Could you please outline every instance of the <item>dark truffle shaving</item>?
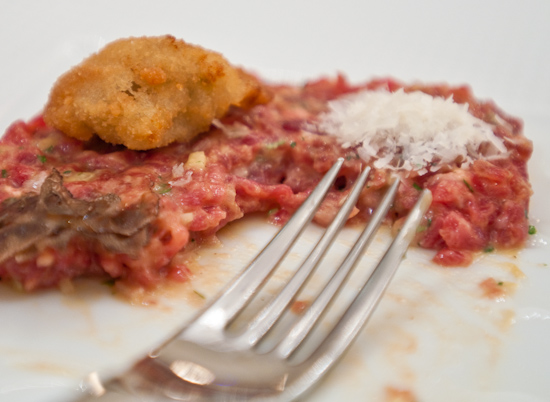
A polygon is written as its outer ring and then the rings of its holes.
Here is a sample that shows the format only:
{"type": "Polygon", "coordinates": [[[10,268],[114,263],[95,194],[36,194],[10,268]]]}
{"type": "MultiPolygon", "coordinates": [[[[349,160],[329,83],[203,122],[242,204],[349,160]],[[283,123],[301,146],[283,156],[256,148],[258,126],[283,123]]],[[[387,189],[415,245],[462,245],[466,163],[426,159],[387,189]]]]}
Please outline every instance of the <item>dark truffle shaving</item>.
{"type": "Polygon", "coordinates": [[[123,208],[120,198],[114,194],[108,194],[91,201],[74,198],[67,188],[63,185],[63,178],[57,170],[53,169],[51,173],[45,180],[38,195],[25,195],[17,199],[12,199],[5,204],[0,215],[0,263],[18,253],[36,245],[45,238],[56,238],[63,242],[75,235],[83,236],[96,241],[108,251],[135,256],[143,246],[148,243],[152,228],[151,224],[158,214],[158,196],[151,192],[143,196],[140,203],[129,208],[123,208]]]}

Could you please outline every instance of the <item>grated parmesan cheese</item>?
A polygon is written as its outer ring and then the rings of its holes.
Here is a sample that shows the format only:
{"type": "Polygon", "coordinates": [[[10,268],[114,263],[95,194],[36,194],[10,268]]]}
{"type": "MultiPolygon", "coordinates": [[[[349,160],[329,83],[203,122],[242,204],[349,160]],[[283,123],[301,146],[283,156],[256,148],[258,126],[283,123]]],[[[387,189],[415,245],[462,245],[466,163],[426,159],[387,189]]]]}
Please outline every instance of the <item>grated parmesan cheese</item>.
{"type": "Polygon", "coordinates": [[[174,178],[178,178],[183,176],[184,172],[184,164],[182,163],[178,164],[177,164],[172,167],[172,174],[174,178]]]}
{"type": "Polygon", "coordinates": [[[399,90],[393,93],[386,91],[363,91],[349,95],[329,103],[329,111],[321,116],[318,128],[327,133],[339,137],[345,148],[359,145],[358,150],[360,157],[366,161],[374,160],[373,167],[397,170],[416,171],[420,174],[438,170],[441,164],[457,164],[462,167],[469,165],[473,160],[505,156],[507,150],[501,139],[494,135],[491,125],[475,117],[468,112],[468,105],[455,103],[451,98],[434,97],[419,91],[409,93],[399,90]]]}

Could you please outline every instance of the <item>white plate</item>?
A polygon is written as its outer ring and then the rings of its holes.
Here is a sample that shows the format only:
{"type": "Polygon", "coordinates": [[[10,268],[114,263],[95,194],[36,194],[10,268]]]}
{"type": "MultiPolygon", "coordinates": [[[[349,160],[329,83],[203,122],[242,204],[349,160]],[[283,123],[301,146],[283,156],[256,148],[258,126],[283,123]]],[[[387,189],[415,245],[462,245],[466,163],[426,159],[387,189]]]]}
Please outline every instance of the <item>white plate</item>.
{"type": "MultiPolygon", "coordinates": [[[[550,216],[545,200],[550,180],[550,163],[544,151],[550,146],[547,130],[550,125],[550,50],[548,46],[550,3],[542,0],[527,3],[494,1],[481,2],[389,1],[377,6],[356,2],[282,1],[272,2],[175,2],[100,1],[81,3],[68,1],[3,3],[0,18],[0,131],[19,118],[28,119],[40,111],[55,78],[90,52],[118,37],[169,33],[223,53],[233,62],[249,67],[269,79],[295,81],[343,72],[355,81],[388,75],[407,81],[469,83],[478,97],[491,97],[509,113],[523,117],[526,135],[535,141],[535,151],[530,167],[534,192],[530,216],[538,231],[526,249],[514,255],[486,255],[468,269],[441,269],[428,263],[430,252],[410,252],[382,303],[351,352],[307,400],[390,401],[387,388],[409,391],[419,401],[532,402],[550,400],[550,347],[550,299],[545,291],[550,283],[550,216]],[[504,300],[484,299],[477,283],[490,275],[517,285],[516,291],[504,300]]],[[[81,377],[94,370],[107,376],[123,368],[176,328],[201,302],[191,290],[151,307],[133,306],[111,295],[108,287],[80,282],[76,294],[63,295],[56,291],[24,295],[0,286],[0,400],[13,402],[68,401],[80,394],[81,377]]],[[[203,266],[192,287],[208,296],[228,278],[236,267],[235,256],[245,261],[273,230],[272,226],[252,226],[246,222],[222,233],[223,245],[198,257],[203,266]]],[[[317,234],[316,229],[307,234],[312,238],[317,234]]]]}

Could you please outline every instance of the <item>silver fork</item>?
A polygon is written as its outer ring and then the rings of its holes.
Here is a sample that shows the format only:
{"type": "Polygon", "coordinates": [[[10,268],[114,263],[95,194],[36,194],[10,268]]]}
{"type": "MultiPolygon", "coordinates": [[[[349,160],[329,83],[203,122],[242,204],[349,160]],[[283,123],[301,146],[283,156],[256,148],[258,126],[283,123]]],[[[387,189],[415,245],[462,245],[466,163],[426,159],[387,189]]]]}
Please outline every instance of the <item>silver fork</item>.
{"type": "Polygon", "coordinates": [[[281,291],[275,296],[239,331],[231,331],[232,324],[257,292],[264,284],[314,215],[338,174],[344,159],[339,159],[299,209],[268,245],[232,283],[194,319],[153,353],[139,362],[129,372],[103,385],[92,375],[87,381],[92,394],[80,401],[241,401],[290,401],[301,397],[318,382],[343,354],[358,334],[376,307],[402,259],[431,200],[430,191],[424,191],[401,229],[365,284],[328,335],[317,345],[302,348],[315,325],[331,303],[372,238],[393,202],[399,183],[396,178],[352,249],[315,300],[304,313],[285,326],[278,323],[317,266],[349,216],[367,180],[369,169],[363,171],[337,215],[309,256],[281,291]]]}

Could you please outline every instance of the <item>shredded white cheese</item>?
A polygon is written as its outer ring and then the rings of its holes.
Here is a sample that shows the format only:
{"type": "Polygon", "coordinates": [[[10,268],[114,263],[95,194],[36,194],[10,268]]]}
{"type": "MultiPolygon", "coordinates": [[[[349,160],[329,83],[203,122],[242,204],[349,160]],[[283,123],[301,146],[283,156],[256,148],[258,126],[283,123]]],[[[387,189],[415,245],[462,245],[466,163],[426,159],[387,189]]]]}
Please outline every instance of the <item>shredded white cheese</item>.
{"type": "Polygon", "coordinates": [[[393,93],[386,91],[363,91],[349,95],[329,103],[329,111],[320,116],[319,128],[326,133],[337,136],[345,147],[359,145],[358,152],[361,158],[367,161],[374,159],[373,167],[397,170],[416,171],[420,174],[438,170],[441,164],[456,164],[464,167],[477,159],[504,156],[507,151],[501,139],[494,135],[491,125],[475,117],[468,112],[468,105],[455,103],[451,98],[446,99],[429,95],[418,91],[409,93],[399,90],[393,93]]]}
{"type": "Polygon", "coordinates": [[[175,179],[169,182],[170,186],[175,187],[180,187],[185,185],[192,180],[193,170],[185,170],[183,163],[173,165],[172,170],[172,174],[175,179]]]}
{"type": "Polygon", "coordinates": [[[226,136],[230,138],[239,138],[244,137],[250,134],[250,129],[242,123],[236,122],[232,124],[228,125],[223,124],[219,119],[215,119],[211,122],[213,126],[223,131],[226,136]]]}
{"type": "Polygon", "coordinates": [[[175,165],[172,168],[172,174],[174,178],[178,178],[183,176],[184,172],[184,164],[182,163],[175,165]]]}
{"type": "Polygon", "coordinates": [[[48,176],[48,172],[42,171],[36,175],[31,178],[27,180],[23,183],[22,187],[26,189],[38,191],[41,187],[43,183],[48,176]]]}

